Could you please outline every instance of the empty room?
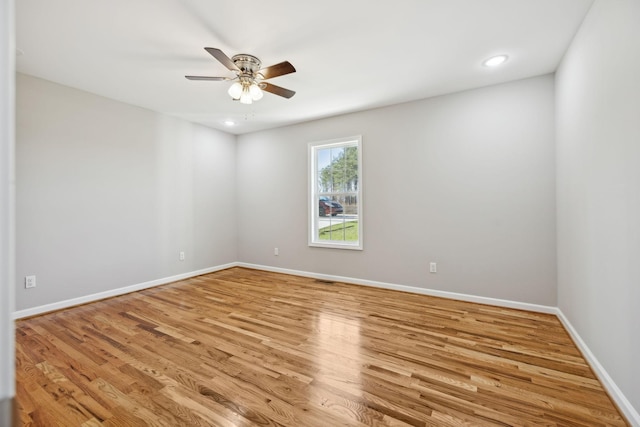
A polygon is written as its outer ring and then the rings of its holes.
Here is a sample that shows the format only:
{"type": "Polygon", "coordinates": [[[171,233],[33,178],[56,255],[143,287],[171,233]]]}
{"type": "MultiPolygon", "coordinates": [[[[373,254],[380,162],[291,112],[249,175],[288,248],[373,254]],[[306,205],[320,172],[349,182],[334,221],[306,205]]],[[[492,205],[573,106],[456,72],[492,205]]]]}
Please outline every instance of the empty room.
{"type": "Polygon", "coordinates": [[[432,0],[295,2],[172,0],[5,0],[0,7],[0,144],[0,426],[640,426],[640,64],[640,0],[432,0]]]}

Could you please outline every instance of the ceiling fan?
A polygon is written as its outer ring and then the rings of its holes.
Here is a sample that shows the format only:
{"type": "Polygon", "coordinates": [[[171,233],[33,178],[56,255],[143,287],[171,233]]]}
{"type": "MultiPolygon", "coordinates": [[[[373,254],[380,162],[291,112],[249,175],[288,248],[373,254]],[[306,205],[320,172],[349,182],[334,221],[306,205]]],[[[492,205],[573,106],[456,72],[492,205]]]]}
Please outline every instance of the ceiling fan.
{"type": "Polygon", "coordinates": [[[235,81],[229,89],[228,93],[234,100],[238,100],[244,104],[249,104],[262,98],[264,91],[287,98],[291,98],[296,92],[264,81],[265,80],[295,72],[296,70],[293,65],[286,61],[261,69],[261,62],[257,57],[247,54],[238,54],[230,58],[218,48],[205,47],[205,50],[226,67],[235,73],[235,77],[184,76],[190,80],[219,81],[235,81]]]}

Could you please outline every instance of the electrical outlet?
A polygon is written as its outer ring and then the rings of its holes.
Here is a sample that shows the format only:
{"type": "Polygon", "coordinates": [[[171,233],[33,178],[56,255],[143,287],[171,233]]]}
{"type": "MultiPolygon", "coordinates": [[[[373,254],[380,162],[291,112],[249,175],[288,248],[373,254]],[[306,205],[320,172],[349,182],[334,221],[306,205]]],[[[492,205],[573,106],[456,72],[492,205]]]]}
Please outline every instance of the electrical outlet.
{"type": "Polygon", "coordinates": [[[184,261],[185,259],[185,253],[184,251],[180,251],[179,254],[179,259],[180,261],[184,261]]]}
{"type": "Polygon", "coordinates": [[[274,248],[274,256],[278,256],[279,254],[279,250],[276,246],[276,248],[274,248]]]}
{"type": "Polygon", "coordinates": [[[34,275],[30,276],[26,276],[25,279],[25,288],[35,288],[36,286],[36,276],[34,275]]]}
{"type": "Polygon", "coordinates": [[[429,266],[430,272],[431,273],[437,273],[437,263],[435,262],[431,262],[429,266]]]}

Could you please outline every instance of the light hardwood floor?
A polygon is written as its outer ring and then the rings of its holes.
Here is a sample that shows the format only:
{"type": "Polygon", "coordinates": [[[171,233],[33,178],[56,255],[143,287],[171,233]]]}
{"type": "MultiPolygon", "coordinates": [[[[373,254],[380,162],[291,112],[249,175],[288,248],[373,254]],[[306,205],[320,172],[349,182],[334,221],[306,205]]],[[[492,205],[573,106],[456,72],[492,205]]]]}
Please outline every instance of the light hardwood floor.
{"type": "Polygon", "coordinates": [[[231,269],[17,322],[17,403],[21,424],[36,426],[342,426],[606,426],[627,425],[555,316],[358,286],[238,268],[231,269]]]}

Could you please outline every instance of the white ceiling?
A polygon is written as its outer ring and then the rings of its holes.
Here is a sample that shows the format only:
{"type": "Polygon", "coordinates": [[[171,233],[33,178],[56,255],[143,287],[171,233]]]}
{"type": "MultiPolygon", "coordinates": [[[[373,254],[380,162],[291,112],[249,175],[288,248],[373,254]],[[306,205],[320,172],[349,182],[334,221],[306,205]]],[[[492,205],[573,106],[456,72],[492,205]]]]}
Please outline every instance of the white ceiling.
{"type": "Polygon", "coordinates": [[[593,0],[333,0],[310,2],[299,0],[20,0],[16,2],[16,43],[18,48],[17,71],[236,134],[265,129],[549,73],[554,71],[593,0]],[[266,93],[263,99],[251,105],[239,104],[226,95],[230,82],[188,81],[183,75],[234,76],[204,50],[204,46],[220,48],[229,56],[242,52],[256,55],[265,67],[288,59],[298,72],[268,81],[298,92],[291,100],[266,93]],[[480,63],[491,55],[506,53],[511,59],[499,69],[484,68],[480,63]],[[228,118],[238,122],[233,128],[223,125],[228,118]]]}

